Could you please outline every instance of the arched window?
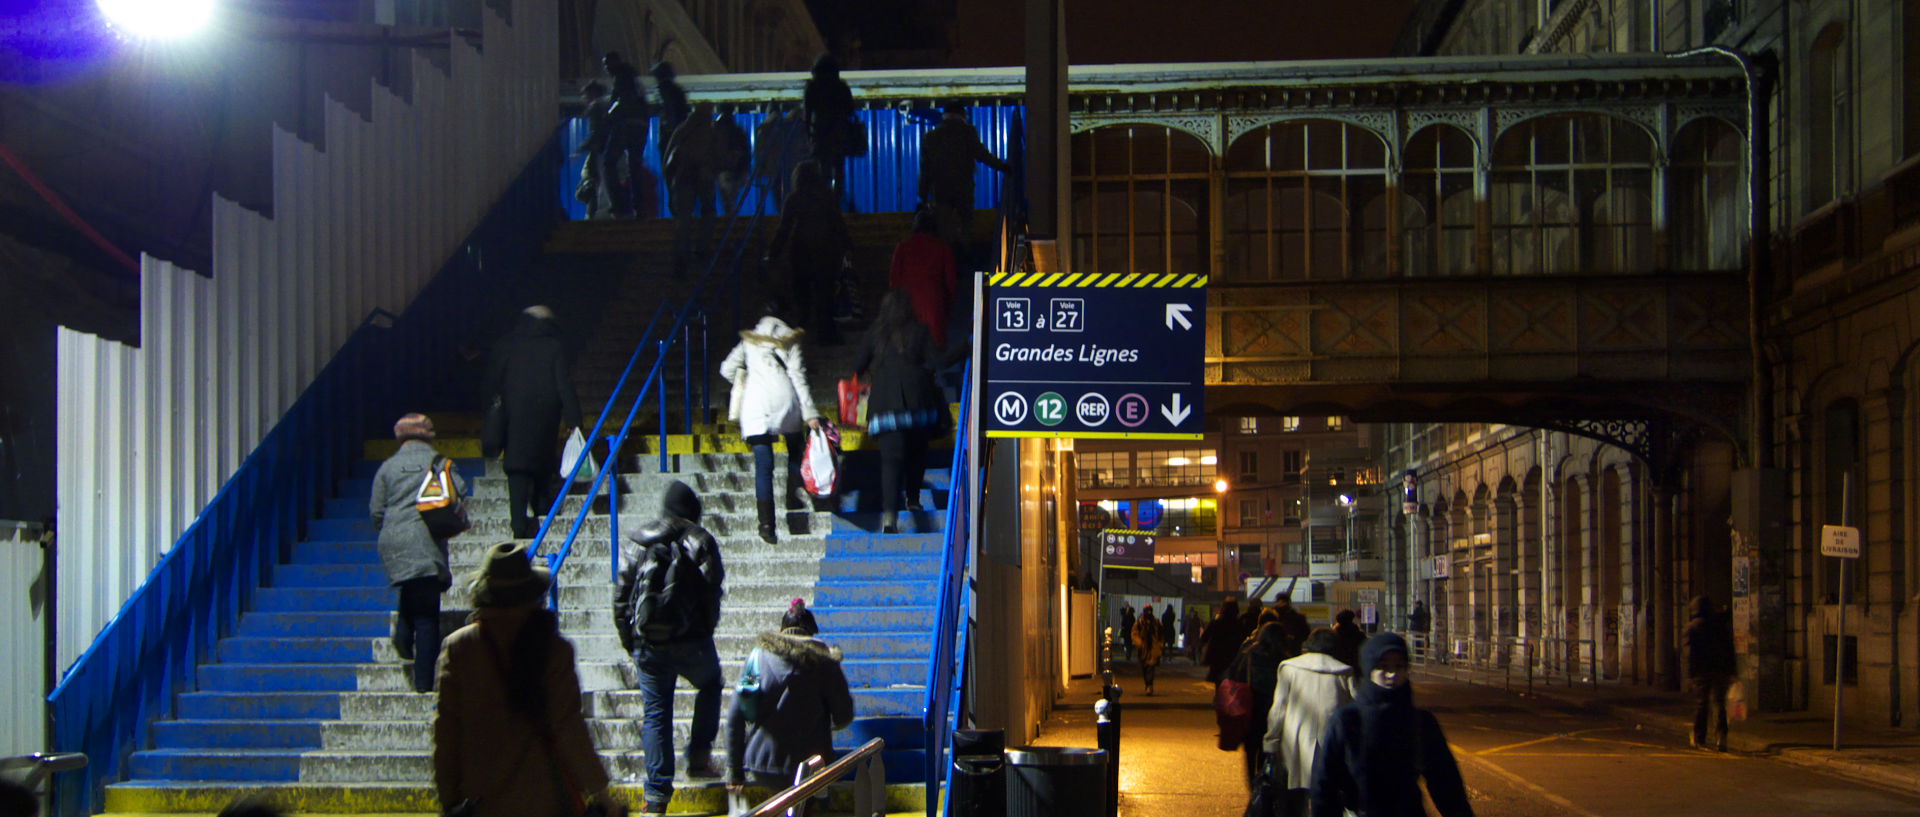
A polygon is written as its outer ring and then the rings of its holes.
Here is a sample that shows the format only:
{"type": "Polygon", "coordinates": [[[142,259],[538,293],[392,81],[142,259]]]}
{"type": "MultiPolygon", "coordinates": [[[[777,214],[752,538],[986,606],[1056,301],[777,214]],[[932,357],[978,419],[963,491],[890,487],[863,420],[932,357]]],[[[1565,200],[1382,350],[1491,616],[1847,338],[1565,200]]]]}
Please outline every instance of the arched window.
{"type": "Polygon", "coordinates": [[[1272,124],[1242,136],[1229,148],[1226,159],[1227,278],[1238,280],[1324,280],[1384,276],[1387,215],[1385,206],[1370,206],[1386,197],[1386,147],[1384,141],[1364,128],[1332,121],[1306,120],[1272,124]]]}
{"type": "Polygon", "coordinates": [[[1677,136],[1671,157],[1669,183],[1671,267],[1683,270],[1728,270],[1740,268],[1747,238],[1742,139],[1740,133],[1724,121],[1704,117],[1686,125],[1677,136]]]}
{"type": "Polygon", "coordinates": [[[1839,23],[1827,27],[1814,39],[1808,61],[1809,103],[1807,115],[1807,148],[1805,177],[1808,185],[1808,209],[1818,208],[1851,189],[1852,143],[1850,137],[1850,94],[1849,51],[1844,28],[1839,23]]]}
{"type": "Polygon", "coordinates": [[[1472,273],[1474,260],[1474,145],[1465,131],[1446,125],[1434,125],[1421,130],[1409,141],[1403,163],[1402,189],[1406,203],[1400,214],[1405,276],[1461,275],[1472,273]]]}
{"type": "Polygon", "coordinates": [[[1207,228],[1207,182],[1211,159],[1205,144],[1190,134],[1161,125],[1129,124],[1104,127],[1072,136],[1073,212],[1073,260],[1082,271],[1157,273],[1207,273],[1210,261],[1207,228]]]}
{"type": "Polygon", "coordinates": [[[1571,114],[1547,116],[1521,123],[1502,133],[1495,147],[1491,188],[1493,275],[1517,275],[1647,271],[1652,267],[1652,141],[1645,131],[1626,121],[1598,115],[1571,114]]]}

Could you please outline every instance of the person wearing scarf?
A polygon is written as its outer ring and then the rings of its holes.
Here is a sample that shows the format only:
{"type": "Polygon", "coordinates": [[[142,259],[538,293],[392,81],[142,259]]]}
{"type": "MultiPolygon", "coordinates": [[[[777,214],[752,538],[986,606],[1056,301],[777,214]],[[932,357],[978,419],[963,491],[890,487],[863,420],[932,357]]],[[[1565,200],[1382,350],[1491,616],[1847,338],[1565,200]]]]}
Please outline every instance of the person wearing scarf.
{"type": "Polygon", "coordinates": [[[1444,817],[1470,817],[1473,813],[1460,773],[1439,724],[1432,714],[1415,706],[1408,670],[1408,647],[1400,635],[1385,633],[1371,637],[1360,650],[1361,680],[1355,701],[1338,709],[1328,726],[1314,761],[1309,794],[1312,817],[1342,817],[1348,810],[1362,817],[1422,817],[1426,816],[1419,781],[1425,777],[1427,791],[1444,817]]]}

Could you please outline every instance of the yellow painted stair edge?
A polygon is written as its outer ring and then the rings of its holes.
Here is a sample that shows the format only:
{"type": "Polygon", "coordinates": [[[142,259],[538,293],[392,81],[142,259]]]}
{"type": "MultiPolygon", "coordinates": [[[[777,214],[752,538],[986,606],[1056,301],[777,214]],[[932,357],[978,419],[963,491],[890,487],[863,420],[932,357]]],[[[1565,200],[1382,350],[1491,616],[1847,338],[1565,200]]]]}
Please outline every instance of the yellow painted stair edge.
{"type": "MultiPolygon", "coordinates": [[[[214,784],[187,789],[134,786],[109,786],[105,805],[107,814],[158,814],[181,815],[213,813],[240,797],[262,798],[295,814],[360,815],[438,814],[438,802],[431,785],[284,784],[250,785],[224,785],[214,784]]],[[[688,814],[725,813],[726,805],[725,789],[717,784],[676,788],[669,813],[688,814]]],[[[910,813],[925,810],[926,786],[918,783],[888,785],[888,811],[910,813]]],[[[643,794],[640,784],[614,784],[614,794],[637,807],[643,794]]],[[[851,789],[835,788],[829,812],[851,805],[851,789]]],[[[748,795],[757,802],[771,796],[773,791],[749,786],[748,795]]]]}

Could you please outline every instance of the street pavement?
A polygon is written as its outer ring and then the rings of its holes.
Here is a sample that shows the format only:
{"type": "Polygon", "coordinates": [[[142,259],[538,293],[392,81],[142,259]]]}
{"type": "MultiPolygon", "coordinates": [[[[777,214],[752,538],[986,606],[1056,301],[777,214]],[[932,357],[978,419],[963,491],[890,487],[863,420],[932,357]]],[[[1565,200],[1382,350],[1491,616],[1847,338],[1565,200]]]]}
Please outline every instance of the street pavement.
{"type": "MultiPolygon", "coordinates": [[[[1920,815],[1920,792],[1754,754],[1712,752],[1688,748],[1685,737],[1588,701],[1522,695],[1430,676],[1418,676],[1415,702],[1436,714],[1460,763],[1478,815],[1485,817],[1649,817],[1782,814],[1845,817],[1920,815]]],[[[1195,817],[1239,817],[1246,801],[1239,754],[1216,749],[1210,687],[1199,667],[1162,667],[1156,697],[1144,697],[1137,671],[1128,665],[1118,673],[1125,692],[1121,760],[1121,817],[1177,814],[1195,817]]],[[[1091,705],[1098,692],[1096,681],[1076,681],[1035,742],[1045,745],[1095,746],[1091,705]]]]}

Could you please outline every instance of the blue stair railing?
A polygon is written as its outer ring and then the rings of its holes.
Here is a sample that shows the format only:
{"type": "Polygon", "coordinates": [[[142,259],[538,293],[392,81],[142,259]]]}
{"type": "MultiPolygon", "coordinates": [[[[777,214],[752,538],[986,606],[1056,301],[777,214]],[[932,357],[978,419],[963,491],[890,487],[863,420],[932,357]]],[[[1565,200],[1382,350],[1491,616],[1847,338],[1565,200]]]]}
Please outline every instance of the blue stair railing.
{"type": "Polygon", "coordinates": [[[551,201],[551,181],[562,161],[557,133],[401,316],[376,309],[362,322],[156,565],[49,694],[55,749],[89,756],[85,769],[61,776],[55,790],[54,814],[73,816],[99,812],[105,784],[124,778],[130,753],[148,746],[151,722],[171,716],[176,694],[193,689],[196,668],[211,656],[218,639],[231,633],[259,587],[266,586],[334,486],[364,454],[364,440],[382,433],[395,417],[438,399],[447,384],[423,375],[422,361],[457,361],[459,341],[476,318],[511,309],[512,276],[539,255],[544,236],[563,214],[551,201]]]}
{"type": "MultiPolygon", "coordinates": [[[[616,581],[619,573],[620,487],[614,480],[621,457],[641,410],[653,398],[658,414],[658,466],[663,474],[670,468],[667,376],[675,345],[679,346],[682,369],[683,426],[693,434],[710,404],[709,316],[713,306],[701,297],[711,292],[731,295],[735,326],[739,325],[741,282],[746,250],[753,245],[765,219],[745,205],[763,194],[761,179],[738,191],[713,249],[689,295],[673,315],[671,322],[655,332],[671,304],[663,301],[638,342],[582,450],[570,466],[563,485],[572,486],[593,454],[595,441],[605,441],[605,459],[560,545],[548,553],[543,547],[550,528],[562,518],[561,509],[569,494],[563,491],[556,496],[529,549],[529,559],[545,558],[552,575],[558,576],[604,488],[609,499],[610,581],[616,581]],[[630,408],[611,435],[601,437],[608,415],[625,398],[630,374],[648,351],[652,351],[651,363],[632,394],[630,408]],[[698,371],[703,412],[696,416],[694,401],[696,377],[694,345],[700,348],[698,371]],[[708,288],[725,264],[718,291],[708,288]],[[742,222],[745,226],[737,242],[731,237],[742,222]]],[[[558,610],[560,583],[556,580],[551,586],[549,604],[558,610]]]]}

